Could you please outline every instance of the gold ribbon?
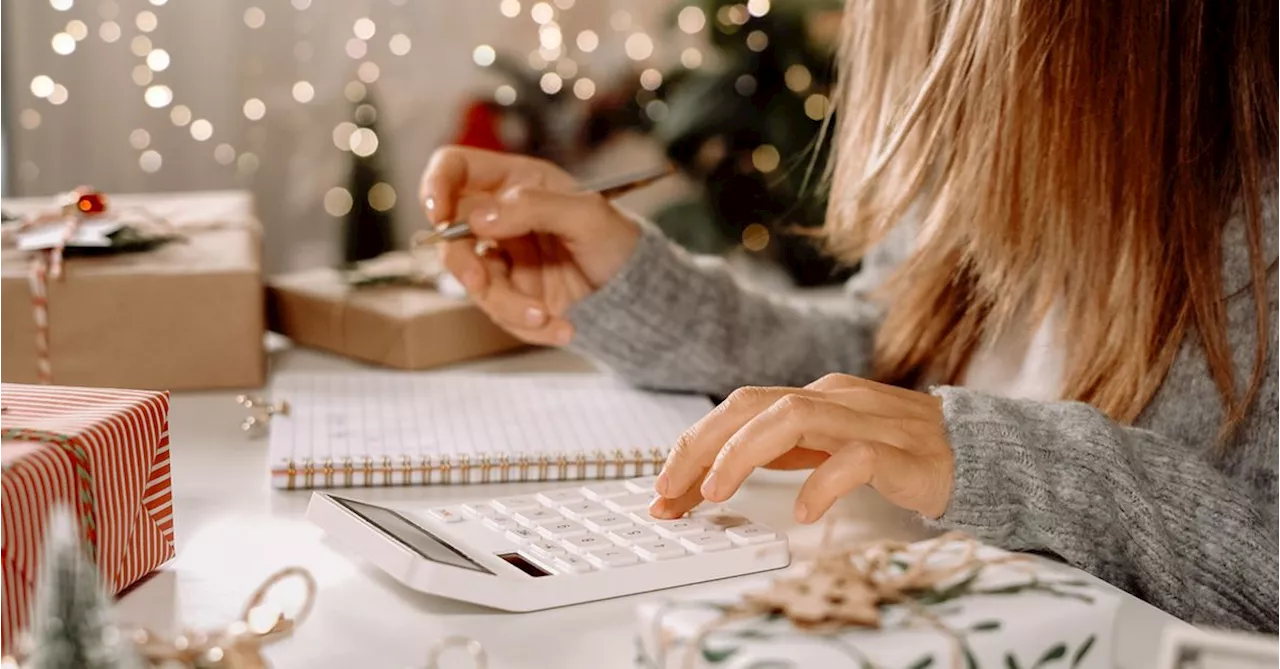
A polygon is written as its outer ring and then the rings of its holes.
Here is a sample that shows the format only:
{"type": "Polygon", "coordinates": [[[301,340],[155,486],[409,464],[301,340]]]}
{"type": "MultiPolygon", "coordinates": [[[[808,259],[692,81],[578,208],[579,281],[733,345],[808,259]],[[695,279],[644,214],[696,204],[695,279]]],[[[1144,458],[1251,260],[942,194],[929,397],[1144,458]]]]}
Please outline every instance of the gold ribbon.
{"type": "Polygon", "coordinates": [[[299,567],[290,567],[278,571],[263,582],[248,599],[238,619],[221,629],[202,631],[187,631],[171,639],[161,639],[145,628],[136,628],[127,632],[145,661],[157,668],[175,663],[185,667],[208,666],[225,667],[229,669],[260,669],[268,666],[262,654],[263,647],[289,636],[302,624],[312,611],[316,596],[317,584],[310,572],[299,567]],[[288,616],[276,605],[267,602],[267,596],[278,584],[291,578],[301,579],[306,588],[305,598],[294,616],[288,616]]]}
{"type": "MultiPolygon", "coordinates": [[[[208,630],[187,630],[171,638],[164,638],[143,627],[127,627],[120,629],[121,637],[131,641],[144,665],[159,669],[172,667],[238,669],[265,669],[269,666],[263,654],[263,647],[291,636],[309,616],[313,609],[317,595],[317,583],[313,575],[304,568],[293,566],[275,572],[256,588],[243,607],[239,617],[225,627],[208,630]],[[305,597],[294,614],[287,616],[282,608],[268,601],[269,594],[281,583],[290,579],[298,579],[305,585],[305,597]]],[[[487,656],[483,644],[472,638],[464,636],[449,636],[436,641],[428,648],[426,669],[439,669],[439,658],[450,648],[461,647],[471,659],[475,669],[487,669],[487,656]]],[[[20,669],[26,657],[3,657],[3,669],[20,669]]]]}

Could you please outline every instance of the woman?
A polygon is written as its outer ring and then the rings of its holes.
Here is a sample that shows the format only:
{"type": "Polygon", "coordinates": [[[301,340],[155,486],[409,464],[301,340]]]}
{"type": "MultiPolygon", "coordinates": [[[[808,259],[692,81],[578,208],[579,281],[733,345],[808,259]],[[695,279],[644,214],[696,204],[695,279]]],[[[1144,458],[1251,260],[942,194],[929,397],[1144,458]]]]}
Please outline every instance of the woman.
{"type": "Polygon", "coordinates": [[[1010,549],[1050,552],[1196,624],[1277,631],[1276,158],[1276,13],[1271,1],[1130,3],[1107,0],[978,0],[938,9],[935,2],[852,0],[847,8],[829,222],[824,232],[832,254],[864,262],[843,312],[825,312],[744,290],[720,265],[686,258],[648,225],[621,214],[553,167],[529,159],[447,148],[435,156],[423,179],[423,198],[433,224],[465,217],[497,250],[477,255],[475,245],[455,241],[442,250],[447,265],[491,317],[529,343],[573,346],[642,386],[729,395],[727,400],[680,439],[656,483],[655,516],[675,516],[704,500],[724,501],[756,467],[813,469],[798,493],[794,513],[802,523],[819,519],[838,497],[864,484],[940,528],[956,528],[1010,549]]]}

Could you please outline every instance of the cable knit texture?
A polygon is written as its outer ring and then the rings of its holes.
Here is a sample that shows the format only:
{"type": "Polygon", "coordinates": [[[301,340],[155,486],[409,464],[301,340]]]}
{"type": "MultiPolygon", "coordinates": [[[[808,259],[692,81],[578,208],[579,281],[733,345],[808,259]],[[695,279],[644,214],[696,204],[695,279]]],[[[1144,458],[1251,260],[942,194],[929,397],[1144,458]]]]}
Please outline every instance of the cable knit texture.
{"type": "MultiPolygon", "coordinates": [[[[1264,211],[1270,331],[1261,390],[1224,456],[1213,450],[1223,412],[1198,338],[1189,336],[1160,390],[1134,425],[1119,425],[1085,403],[1020,400],[953,386],[931,389],[942,400],[946,425],[955,454],[955,487],[947,511],[933,526],[963,530],[1004,548],[1054,554],[1191,623],[1277,632],[1277,516],[1276,203],[1273,185],[1264,211]]],[[[569,312],[577,332],[572,346],[638,386],[724,396],[741,385],[804,385],[832,371],[867,376],[875,331],[883,315],[867,296],[910,248],[909,232],[897,232],[872,252],[847,287],[848,301],[841,309],[824,309],[743,288],[719,260],[693,257],[672,245],[647,222],[637,249],[619,275],[569,312]]],[[[1229,337],[1241,389],[1253,370],[1256,337],[1253,296],[1242,222],[1237,216],[1224,231],[1223,266],[1229,337]]]]}

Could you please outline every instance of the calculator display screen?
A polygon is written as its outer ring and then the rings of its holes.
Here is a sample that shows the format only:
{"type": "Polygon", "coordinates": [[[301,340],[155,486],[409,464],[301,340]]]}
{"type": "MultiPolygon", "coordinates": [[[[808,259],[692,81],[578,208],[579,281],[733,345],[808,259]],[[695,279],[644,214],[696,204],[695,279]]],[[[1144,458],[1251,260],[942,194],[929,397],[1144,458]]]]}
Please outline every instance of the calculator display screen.
{"type": "Polygon", "coordinates": [[[393,510],[340,497],[332,497],[332,499],[403,545],[428,560],[490,574],[494,573],[472,560],[456,549],[393,510]]]}

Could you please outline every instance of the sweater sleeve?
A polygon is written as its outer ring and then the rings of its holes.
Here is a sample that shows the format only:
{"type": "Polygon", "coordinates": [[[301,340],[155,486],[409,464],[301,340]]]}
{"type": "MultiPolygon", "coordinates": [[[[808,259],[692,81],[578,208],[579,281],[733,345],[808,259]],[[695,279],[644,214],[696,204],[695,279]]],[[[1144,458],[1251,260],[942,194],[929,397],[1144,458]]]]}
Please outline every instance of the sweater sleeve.
{"type": "Polygon", "coordinates": [[[852,295],[840,309],[823,308],[748,289],[735,280],[726,264],[717,259],[693,257],[674,245],[655,226],[641,221],[642,234],[635,251],[619,273],[597,291],[573,307],[567,316],[576,329],[571,347],[597,361],[634,385],[656,389],[724,395],[743,385],[804,385],[832,371],[866,376],[869,369],[874,335],[881,314],[869,302],[852,295]]]}
{"type": "MultiPolygon", "coordinates": [[[[1191,623],[1277,632],[1277,520],[1275,496],[1224,475],[1200,454],[1175,440],[1150,431],[1121,426],[1087,404],[1068,402],[1048,403],[1003,399],[949,386],[933,391],[940,397],[955,457],[955,488],[948,508],[935,526],[959,530],[1009,549],[1049,552],[1191,623]]],[[[1272,428],[1264,443],[1239,444],[1258,453],[1276,452],[1276,431],[1272,428]]]]}

